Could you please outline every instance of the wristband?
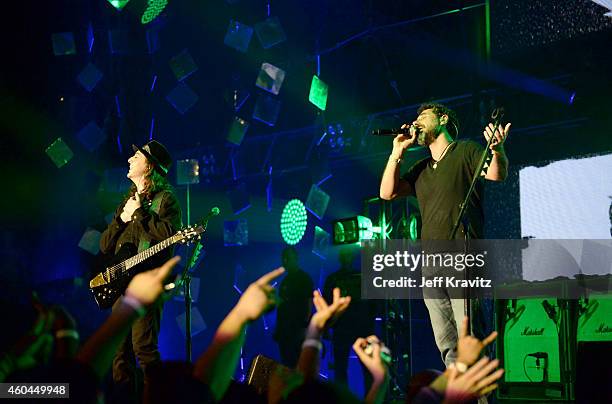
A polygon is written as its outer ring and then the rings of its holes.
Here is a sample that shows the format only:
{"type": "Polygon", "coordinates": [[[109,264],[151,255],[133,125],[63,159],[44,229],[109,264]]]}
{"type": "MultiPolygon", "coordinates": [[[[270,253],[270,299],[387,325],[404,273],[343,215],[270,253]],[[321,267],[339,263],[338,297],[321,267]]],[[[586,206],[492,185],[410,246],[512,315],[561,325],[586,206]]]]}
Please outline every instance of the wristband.
{"type": "Polygon", "coordinates": [[[73,329],[61,329],[55,332],[55,338],[59,339],[62,338],[72,338],[78,340],[79,340],[79,335],[77,331],[73,329]]]}
{"type": "Polygon", "coordinates": [[[320,351],[322,350],[323,346],[320,340],[315,339],[313,338],[309,338],[304,341],[302,345],[302,349],[306,348],[307,347],[311,347],[316,349],[320,351]]]}
{"type": "Polygon", "coordinates": [[[123,303],[126,304],[134,309],[137,313],[139,317],[142,317],[145,313],[146,311],[141,302],[137,299],[131,296],[127,295],[123,297],[123,303]]]}
{"type": "Polygon", "coordinates": [[[402,157],[397,157],[397,158],[392,155],[390,155],[389,158],[389,160],[391,160],[395,162],[396,164],[400,164],[403,160],[402,157]]]}

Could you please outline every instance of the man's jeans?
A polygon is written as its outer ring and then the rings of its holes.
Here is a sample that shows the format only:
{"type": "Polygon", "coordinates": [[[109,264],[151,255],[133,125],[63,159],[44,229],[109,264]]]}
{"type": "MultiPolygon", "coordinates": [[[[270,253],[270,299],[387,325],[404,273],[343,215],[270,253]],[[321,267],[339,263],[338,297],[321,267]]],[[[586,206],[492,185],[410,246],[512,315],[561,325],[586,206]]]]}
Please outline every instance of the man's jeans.
{"type": "MultiPolygon", "coordinates": [[[[439,287],[427,287],[423,288],[423,296],[425,304],[428,310],[437,347],[440,351],[442,360],[447,367],[457,359],[457,343],[461,325],[465,314],[464,309],[465,304],[463,299],[456,298],[456,289],[452,299],[448,290],[443,286],[439,287]]],[[[441,275],[439,268],[423,267],[423,275],[426,277],[432,277],[441,275]]]]}
{"type": "Polygon", "coordinates": [[[434,299],[424,298],[425,304],[428,310],[436,343],[441,355],[443,361],[447,367],[457,359],[457,352],[456,350],[459,332],[464,315],[464,299],[434,299]]]}

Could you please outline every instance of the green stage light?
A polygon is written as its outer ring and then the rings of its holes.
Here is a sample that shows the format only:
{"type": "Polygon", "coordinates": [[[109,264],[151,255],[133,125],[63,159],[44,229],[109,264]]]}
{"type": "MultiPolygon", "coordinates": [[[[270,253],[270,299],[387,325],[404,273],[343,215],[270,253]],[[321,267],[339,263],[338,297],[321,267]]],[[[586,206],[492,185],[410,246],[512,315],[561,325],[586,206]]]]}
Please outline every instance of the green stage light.
{"type": "Polygon", "coordinates": [[[380,227],[373,227],[371,219],[363,216],[357,216],[349,218],[337,220],[333,222],[333,244],[350,244],[357,243],[363,240],[369,240],[373,238],[375,233],[380,235],[380,227]]]}
{"type": "Polygon", "coordinates": [[[318,76],[314,75],[312,80],[311,85],[309,96],[309,101],[316,106],[321,110],[325,110],[327,101],[328,93],[328,85],[317,77],[318,76]]]}
{"type": "Polygon", "coordinates": [[[282,213],[280,226],[281,234],[285,242],[290,245],[295,245],[301,240],[305,233],[307,225],[307,213],[304,204],[298,199],[292,199],[285,206],[282,213]]]}
{"type": "Polygon", "coordinates": [[[126,5],[130,0],[108,0],[109,3],[118,10],[121,11],[126,5]]]}
{"type": "Polygon", "coordinates": [[[419,228],[418,217],[414,214],[410,216],[409,225],[409,232],[410,238],[412,241],[416,241],[419,237],[419,228]]]}
{"type": "Polygon", "coordinates": [[[141,18],[141,22],[143,25],[152,22],[156,18],[157,18],[167,5],[169,1],[165,0],[148,0],[147,8],[145,10],[141,18]]]}

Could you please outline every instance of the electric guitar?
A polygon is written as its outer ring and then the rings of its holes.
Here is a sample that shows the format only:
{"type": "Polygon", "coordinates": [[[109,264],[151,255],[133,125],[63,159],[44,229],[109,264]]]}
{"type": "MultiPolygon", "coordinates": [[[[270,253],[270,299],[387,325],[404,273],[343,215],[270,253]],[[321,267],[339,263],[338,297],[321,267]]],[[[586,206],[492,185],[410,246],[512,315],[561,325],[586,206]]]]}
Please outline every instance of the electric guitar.
{"type": "Polygon", "coordinates": [[[99,307],[105,309],[112,307],[117,298],[123,293],[133,276],[145,269],[138,268],[139,264],[165,249],[178,243],[186,244],[201,237],[200,235],[205,231],[205,227],[200,226],[191,226],[179,231],[174,235],[134,255],[135,246],[129,243],[124,244],[117,253],[113,261],[118,263],[107,267],[90,281],[89,286],[99,307]]]}

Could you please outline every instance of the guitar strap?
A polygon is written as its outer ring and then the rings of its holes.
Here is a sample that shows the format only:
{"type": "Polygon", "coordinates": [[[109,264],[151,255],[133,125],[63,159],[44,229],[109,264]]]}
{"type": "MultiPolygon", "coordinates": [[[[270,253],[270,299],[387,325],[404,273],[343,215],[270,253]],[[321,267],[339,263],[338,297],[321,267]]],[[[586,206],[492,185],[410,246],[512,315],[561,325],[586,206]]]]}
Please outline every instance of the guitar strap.
{"type": "MultiPolygon", "coordinates": [[[[158,192],[153,199],[150,206],[149,211],[156,213],[154,214],[159,214],[160,209],[161,205],[165,192],[158,192]]],[[[150,247],[151,243],[151,239],[147,236],[149,235],[144,234],[139,241],[138,252],[140,252],[150,247]]]]}

